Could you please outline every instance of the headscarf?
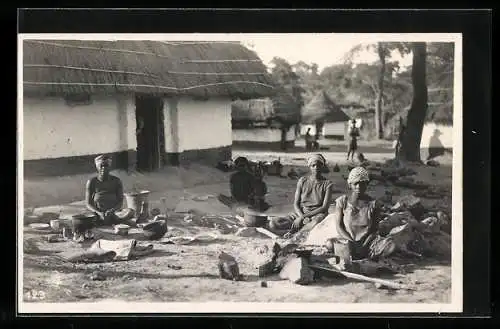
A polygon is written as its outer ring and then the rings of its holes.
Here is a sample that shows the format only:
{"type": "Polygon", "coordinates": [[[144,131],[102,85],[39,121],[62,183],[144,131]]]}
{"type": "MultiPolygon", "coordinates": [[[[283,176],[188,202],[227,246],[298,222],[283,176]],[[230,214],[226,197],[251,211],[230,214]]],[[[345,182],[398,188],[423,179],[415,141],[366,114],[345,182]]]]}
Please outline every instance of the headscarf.
{"type": "Polygon", "coordinates": [[[365,168],[361,167],[354,167],[350,172],[347,180],[348,184],[353,184],[364,181],[369,183],[369,174],[367,170],[365,168]]]}
{"type": "Polygon", "coordinates": [[[101,163],[105,162],[109,165],[107,166],[111,166],[112,162],[112,158],[107,155],[104,154],[102,155],[97,156],[94,160],[96,167],[99,168],[101,164],[101,163]]]}
{"type": "Polygon", "coordinates": [[[326,166],[326,159],[320,154],[313,154],[308,158],[307,163],[308,166],[311,166],[313,163],[318,162],[324,167],[326,166]]]}

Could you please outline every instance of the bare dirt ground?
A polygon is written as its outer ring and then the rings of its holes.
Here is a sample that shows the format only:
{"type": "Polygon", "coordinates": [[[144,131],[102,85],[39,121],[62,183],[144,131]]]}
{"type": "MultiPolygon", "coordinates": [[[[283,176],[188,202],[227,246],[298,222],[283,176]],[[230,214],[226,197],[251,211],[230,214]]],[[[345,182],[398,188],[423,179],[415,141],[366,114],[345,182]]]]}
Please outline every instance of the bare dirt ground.
{"type": "MultiPolygon", "coordinates": [[[[345,303],[370,302],[397,303],[401,302],[446,303],[451,299],[451,268],[449,259],[439,260],[412,261],[407,274],[398,274],[386,278],[416,286],[416,291],[390,290],[376,289],[373,284],[344,279],[321,281],[309,286],[299,286],[275,277],[263,279],[268,283],[267,289],[261,286],[256,267],[263,259],[258,250],[265,245],[271,248],[273,241],[265,237],[240,237],[233,234],[222,234],[219,230],[188,224],[182,220],[182,215],[168,222],[172,232],[183,230],[190,234],[213,232],[218,238],[208,243],[195,242],[189,245],[161,244],[153,241],[155,253],[135,260],[95,264],[71,264],[56,258],[58,252],[83,248],[72,242],[47,243],[44,233],[33,231],[25,226],[23,239],[30,239],[36,242],[41,251],[35,254],[24,254],[23,284],[24,302],[94,302],[106,300],[192,302],[216,301],[275,302],[341,302],[345,303]],[[226,251],[236,258],[245,277],[244,281],[229,281],[218,278],[217,259],[219,251],[226,251]],[[88,275],[97,270],[104,274],[105,281],[92,281],[88,275]]],[[[117,173],[123,179],[126,190],[134,187],[145,188],[153,192],[151,196],[152,206],[158,205],[159,198],[165,197],[171,209],[183,202],[194,203],[188,199],[193,195],[210,196],[228,192],[228,174],[209,168],[194,165],[189,168],[171,168],[160,173],[145,175],[117,173]]],[[[25,207],[35,207],[63,204],[82,200],[84,183],[88,176],[79,176],[26,180],[24,185],[25,207]]],[[[296,181],[288,178],[267,177],[266,181],[270,190],[269,200],[272,205],[290,205],[292,200],[296,181]]],[[[415,168],[418,172],[416,179],[426,182],[451,187],[451,158],[442,158],[440,167],[419,166],[415,168]]],[[[304,165],[305,153],[271,154],[264,152],[235,151],[233,156],[246,155],[252,159],[278,157],[288,166],[304,165]]],[[[425,207],[438,206],[451,214],[451,188],[450,195],[440,200],[421,198],[425,207]]],[[[345,189],[345,180],[341,177],[348,172],[342,165],[342,172],[328,174],[338,191],[335,196],[340,195],[345,189]]],[[[216,212],[223,208],[211,196],[205,201],[198,201],[198,209],[216,212]]],[[[331,164],[337,162],[341,165],[344,154],[332,152],[323,152],[331,164]]],[[[374,196],[382,196],[386,187],[373,183],[368,190],[374,196]]],[[[375,153],[366,155],[371,160],[384,160],[375,153]]],[[[412,194],[411,190],[401,189],[401,195],[412,194]]],[[[75,202],[73,207],[81,210],[81,202],[75,202]]],[[[54,211],[47,208],[37,211],[54,211]]]]}

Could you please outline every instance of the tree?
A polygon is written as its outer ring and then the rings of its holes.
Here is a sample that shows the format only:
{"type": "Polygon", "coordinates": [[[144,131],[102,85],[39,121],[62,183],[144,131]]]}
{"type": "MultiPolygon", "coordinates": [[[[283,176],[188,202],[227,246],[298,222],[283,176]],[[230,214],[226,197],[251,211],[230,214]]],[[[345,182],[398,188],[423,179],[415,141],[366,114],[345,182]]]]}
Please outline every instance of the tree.
{"type": "Polygon", "coordinates": [[[425,42],[415,42],[410,44],[413,55],[411,75],[413,87],[413,95],[410,109],[408,115],[406,125],[404,129],[404,134],[400,135],[400,141],[401,147],[397,155],[399,159],[407,161],[415,161],[420,162],[420,145],[428,104],[428,94],[426,76],[426,63],[427,51],[425,42]]]}
{"type": "Polygon", "coordinates": [[[300,76],[294,72],[292,65],[282,58],[278,57],[274,57],[271,61],[272,68],[271,70],[271,74],[275,80],[289,92],[294,98],[299,106],[302,106],[304,102],[302,95],[304,91],[301,85],[300,80],[300,76]]]}
{"type": "MultiPolygon", "coordinates": [[[[379,70],[377,82],[377,86],[375,110],[375,117],[376,135],[378,139],[383,138],[384,134],[384,128],[385,118],[389,116],[384,114],[384,89],[387,70],[388,63],[387,60],[391,58],[391,53],[394,51],[398,51],[403,56],[409,53],[408,44],[401,42],[379,42],[375,44],[357,45],[347,52],[344,58],[345,62],[351,63],[356,55],[363,51],[376,51],[379,59],[379,70]]],[[[398,67],[397,62],[392,64],[393,69],[398,67]]],[[[393,70],[391,69],[389,78],[392,76],[393,70]]]]}
{"type": "Polygon", "coordinates": [[[377,100],[375,110],[375,119],[376,135],[378,139],[383,139],[383,134],[382,105],[384,89],[384,80],[386,68],[386,59],[390,54],[388,48],[385,43],[379,42],[377,44],[377,51],[380,63],[380,71],[378,77],[378,87],[377,100]]]}
{"type": "Polygon", "coordinates": [[[454,56],[454,44],[450,42],[442,42],[438,43],[427,43],[427,76],[429,99],[428,103],[429,107],[427,113],[426,121],[430,121],[438,123],[451,123],[453,120],[453,100],[454,56]]]}
{"type": "MultiPolygon", "coordinates": [[[[297,106],[301,108],[304,104],[303,96],[304,90],[301,85],[300,80],[300,76],[294,72],[292,65],[282,58],[278,57],[274,57],[271,62],[272,67],[271,74],[276,81],[288,92],[289,92],[294,99],[297,106]]],[[[286,133],[290,127],[290,123],[285,123],[281,125],[281,148],[286,151],[286,133]]]]}

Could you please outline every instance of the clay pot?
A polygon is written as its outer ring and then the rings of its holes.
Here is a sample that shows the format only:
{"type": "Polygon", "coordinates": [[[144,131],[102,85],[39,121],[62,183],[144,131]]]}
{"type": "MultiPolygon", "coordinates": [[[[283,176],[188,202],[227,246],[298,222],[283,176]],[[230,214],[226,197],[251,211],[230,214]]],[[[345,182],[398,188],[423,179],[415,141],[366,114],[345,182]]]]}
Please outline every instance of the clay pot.
{"type": "Polygon", "coordinates": [[[143,226],[143,233],[146,238],[150,240],[156,240],[160,239],[167,233],[168,229],[168,228],[167,224],[165,220],[160,220],[158,219],[143,226]]]}
{"type": "Polygon", "coordinates": [[[268,218],[269,217],[265,216],[249,213],[245,213],[244,218],[244,222],[245,226],[250,227],[261,227],[266,225],[268,218]]]}
{"type": "Polygon", "coordinates": [[[79,214],[72,216],[72,221],[73,231],[76,232],[84,232],[94,227],[95,225],[96,216],[97,215],[88,213],[89,214],[79,214]]]}
{"type": "Polygon", "coordinates": [[[333,253],[334,251],[334,246],[335,240],[333,239],[327,239],[325,243],[325,246],[328,251],[333,253]]]}
{"type": "Polygon", "coordinates": [[[114,226],[114,230],[115,234],[117,234],[123,236],[127,236],[129,232],[130,226],[125,224],[118,224],[114,226]]]}

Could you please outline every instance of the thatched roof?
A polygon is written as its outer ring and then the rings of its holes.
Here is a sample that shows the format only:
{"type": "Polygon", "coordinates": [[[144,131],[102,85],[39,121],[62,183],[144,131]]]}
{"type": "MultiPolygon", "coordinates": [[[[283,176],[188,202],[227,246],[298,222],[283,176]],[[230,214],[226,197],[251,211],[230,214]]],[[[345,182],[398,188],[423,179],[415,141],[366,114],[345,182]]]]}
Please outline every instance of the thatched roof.
{"type": "Polygon", "coordinates": [[[246,123],[261,123],[273,121],[284,123],[295,124],[300,122],[301,118],[300,107],[291,95],[282,88],[277,90],[276,94],[273,97],[247,100],[237,100],[232,103],[232,119],[233,123],[245,124],[246,123]]]}
{"type": "Polygon", "coordinates": [[[335,103],[326,93],[327,92],[322,91],[313,97],[310,102],[303,107],[302,112],[302,122],[305,123],[328,122],[344,122],[350,120],[350,117],[342,110],[340,106],[335,103]]]}
{"type": "Polygon", "coordinates": [[[63,95],[75,93],[107,93],[126,92],[187,95],[202,97],[219,96],[226,96],[243,99],[266,97],[274,94],[274,83],[261,60],[256,54],[239,43],[225,42],[174,42],[121,40],[123,41],[63,40],[24,40],[23,45],[23,83],[25,93],[37,93],[53,95],[63,95]]]}

